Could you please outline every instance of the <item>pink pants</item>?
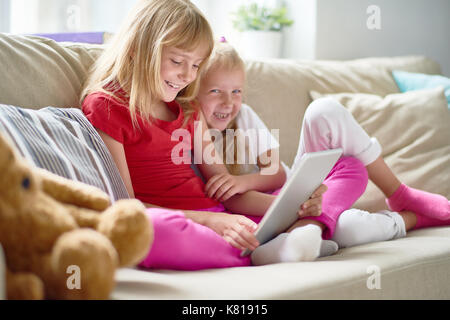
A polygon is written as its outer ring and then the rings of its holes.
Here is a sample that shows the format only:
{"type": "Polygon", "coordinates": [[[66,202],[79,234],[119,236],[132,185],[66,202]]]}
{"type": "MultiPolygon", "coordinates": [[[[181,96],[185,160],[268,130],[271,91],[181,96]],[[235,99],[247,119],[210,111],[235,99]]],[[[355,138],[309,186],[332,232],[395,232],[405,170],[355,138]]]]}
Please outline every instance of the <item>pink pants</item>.
{"type": "MultiPolygon", "coordinates": [[[[304,118],[296,160],[300,159],[303,153],[343,147],[344,155],[336,164],[323,183],[329,188],[323,197],[322,208],[323,213],[319,216],[309,218],[323,223],[326,227],[323,234],[323,239],[330,239],[334,232],[340,214],[351,207],[364,192],[368,182],[368,175],[365,166],[374,161],[382,152],[377,140],[369,137],[344,107],[332,99],[325,98],[314,101],[308,108],[304,118]]],[[[147,214],[153,223],[154,229],[154,243],[147,257],[140,263],[140,267],[153,268],[187,270],[196,270],[210,268],[249,266],[251,262],[248,256],[244,258],[240,257],[240,250],[233,247],[220,236],[211,229],[185,218],[183,212],[163,209],[147,209],[147,214]]],[[[262,217],[247,216],[258,224],[262,217]]],[[[223,206],[207,210],[225,212],[223,206]]]]}
{"type": "MultiPolygon", "coordinates": [[[[201,269],[246,266],[251,264],[249,256],[242,258],[240,254],[241,250],[233,247],[218,234],[211,229],[187,219],[182,211],[150,208],[146,212],[154,227],[154,243],[147,257],[141,262],[139,266],[147,268],[186,270],[197,270],[201,269]]],[[[344,211],[350,208],[353,204],[362,194],[367,186],[368,178],[367,171],[363,164],[355,158],[349,157],[342,157],[336,164],[324,182],[328,189],[324,195],[322,204],[323,212],[321,216],[309,218],[322,222],[327,226],[322,237],[327,239],[332,237],[338,217],[344,211]]],[[[262,217],[246,216],[259,224],[262,217]]],[[[218,207],[215,211],[226,211],[222,208],[218,207]]],[[[211,211],[215,209],[207,209],[211,211]]]]}

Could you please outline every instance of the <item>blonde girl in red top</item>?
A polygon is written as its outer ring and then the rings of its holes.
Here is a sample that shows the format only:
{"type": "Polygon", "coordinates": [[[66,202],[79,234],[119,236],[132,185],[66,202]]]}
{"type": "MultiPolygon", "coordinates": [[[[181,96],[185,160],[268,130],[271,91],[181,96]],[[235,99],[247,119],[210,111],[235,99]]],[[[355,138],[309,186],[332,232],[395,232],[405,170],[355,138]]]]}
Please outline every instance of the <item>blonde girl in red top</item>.
{"type": "MultiPolygon", "coordinates": [[[[239,253],[242,248],[254,248],[259,244],[253,234],[256,224],[246,216],[221,212],[210,212],[206,209],[221,207],[219,202],[208,197],[204,191],[204,183],[192,170],[189,163],[174,164],[171,153],[180,141],[173,140],[174,132],[182,128],[194,137],[194,121],[204,124],[201,136],[205,136],[202,147],[206,148],[211,144],[202,114],[191,108],[190,103],[197,95],[200,74],[213,48],[214,42],[210,25],[198,9],[189,0],[140,0],[132,10],[118,32],[107,46],[93,67],[84,87],[81,98],[83,112],[99,133],[111,153],[130,196],[139,199],[149,207],[147,213],[155,231],[154,243],[147,257],[142,261],[141,266],[150,268],[193,269],[247,265],[251,264],[249,258],[240,258],[239,253]]],[[[202,174],[209,178],[216,174],[225,173],[226,169],[218,158],[213,164],[199,164],[202,174]]],[[[187,153],[192,147],[192,141],[186,141],[183,158],[191,157],[187,153]]],[[[239,208],[239,201],[234,201],[234,209],[239,208]]]]}

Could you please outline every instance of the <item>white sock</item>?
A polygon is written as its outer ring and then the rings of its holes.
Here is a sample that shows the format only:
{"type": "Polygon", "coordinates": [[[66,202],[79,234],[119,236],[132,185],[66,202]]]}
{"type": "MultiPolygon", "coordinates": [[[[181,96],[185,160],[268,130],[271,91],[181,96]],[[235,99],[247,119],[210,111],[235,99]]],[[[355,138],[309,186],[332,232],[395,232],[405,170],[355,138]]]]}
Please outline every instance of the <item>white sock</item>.
{"type": "Polygon", "coordinates": [[[313,261],[319,256],[322,239],[321,236],[322,231],[317,225],[307,225],[295,229],[288,233],[283,233],[266,243],[256,248],[252,253],[251,258],[253,265],[262,265],[285,262],[313,261]]]}
{"type": "Polygon", "coordinates": [[[383,241],[404,237],[406,233],[405,225],[403,219],[398,213],[385,210],[379,212],[373,213],[357,209],[350,209],[343,212],[340,216],[338,220],[334,234],[332,238],[339,246],[341,248],[354,246],[372,242],[383,241]]]}
{"type": "Polygon", "coordinates": [[[321,244],[319,257],[323,257],[332,255],[337,252],[339,248],[337,243],[331,240],[323,240],[321,244]]]}

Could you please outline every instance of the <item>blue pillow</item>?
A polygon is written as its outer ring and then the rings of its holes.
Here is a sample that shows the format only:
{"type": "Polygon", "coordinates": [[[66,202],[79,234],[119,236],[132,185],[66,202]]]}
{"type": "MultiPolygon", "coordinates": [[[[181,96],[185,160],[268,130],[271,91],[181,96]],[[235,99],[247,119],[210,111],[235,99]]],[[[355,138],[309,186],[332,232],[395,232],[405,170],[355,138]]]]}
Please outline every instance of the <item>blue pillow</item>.
{"type": "Polygon", "coordinates": [[[397,85],[402,93],[404,92],[423,89],[428,89],[435,88],[439,86],[443,86],[445,95],[448,103],[448,107],[450,110],[450,78],[445,77],[440,75],[432,75],[394,70],[392,74],[397,85]]]}

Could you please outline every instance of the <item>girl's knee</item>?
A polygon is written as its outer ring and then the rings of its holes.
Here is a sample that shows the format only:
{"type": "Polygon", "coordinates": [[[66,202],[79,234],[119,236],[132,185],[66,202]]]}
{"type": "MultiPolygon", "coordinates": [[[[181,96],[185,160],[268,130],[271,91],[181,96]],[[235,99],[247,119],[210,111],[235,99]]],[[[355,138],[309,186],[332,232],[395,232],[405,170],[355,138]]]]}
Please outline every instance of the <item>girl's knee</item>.
{"type": "Polygon", "coordinates": [[[345,179],[346,183],[353,193],[358,194],[358,197],[363,194],[367,187],[369,179],[368,171],[364,164],[358,159],[353,157],[345,156],[340,158],[335,166],[337,170],[336,174],[343,179],[345,179]]]}
{"type": "Polygon", "coordinates": [[[324,97],[313,101],[307,108],[305,113],[305,117],[306,121],[313,122],[324,120],[330,120],[332,121],[336,119],[340,119],[342,115],[349,111],[337,101],[332,98],[328,97],[324,97]]]}
{"type": "Polygon", "coordinates": [[[351,173],[359,176],[359,178],[367,184],[368,180],[368,172],[366,167],[362,161],[354,157],[345,157],[341,158],[342,161],[351,173]]]}
{"type": "Polygon", "coordinates": [[[354,238],[358,236],[358,233],[362,226],[368,213],[361,210],[350,209],[345,211],[340,215],[336,225],[336,228],[332,238],[332,240],[338,243],[339,247],[347,247],[352,246],[354,242],[354,238]]]}

